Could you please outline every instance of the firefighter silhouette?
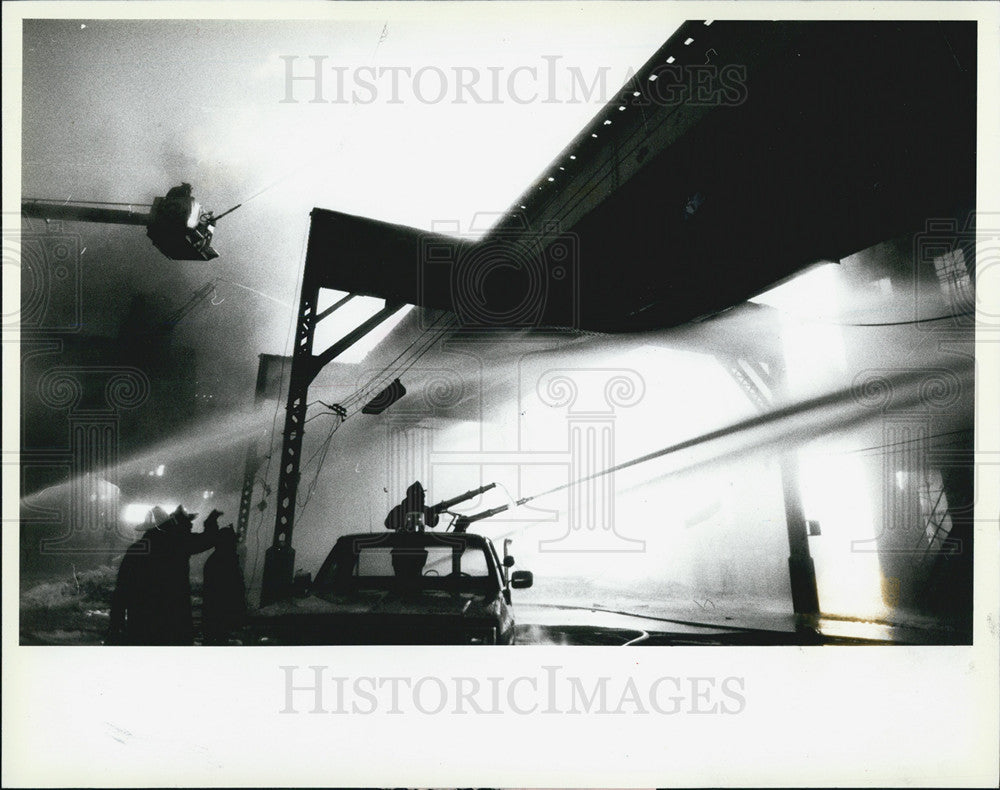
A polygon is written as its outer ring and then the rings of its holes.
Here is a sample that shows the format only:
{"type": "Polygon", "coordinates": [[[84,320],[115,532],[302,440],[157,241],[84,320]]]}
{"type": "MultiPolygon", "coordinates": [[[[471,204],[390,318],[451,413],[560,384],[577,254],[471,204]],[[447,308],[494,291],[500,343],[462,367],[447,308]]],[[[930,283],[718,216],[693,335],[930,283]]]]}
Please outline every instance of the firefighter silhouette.
{"type": "Polygon", "coordinates": [[[235,530],[230,526],[219,530],[215,550],[206,561],[203,573],[203,593],[202,628],[205,645],[228,645],[234,633],[242,624],[246,611],[245,584],[237,553],[237,540],[235,530]]]}
{"type": "Polygon", "coordinates": [[[203,533],[192,534],[192,525],[197,514],[188,514],[181,505],[170,515],[159,507],[152,508],[139,530],[144,536],[127,549],[121,563],[111,604],[110,625],[107,643],[133,645],[178,645],[193,644],[194,633],[191,607],[190,556],[204,551],[213,546],[217,537],[219,511],[214,511],[205,519],[203,533]]]}
{"type": "Polygon", "coordinates": [[[163,632],[160,628],[166,603],[163,589],[164,568],[168,537],[166,531],[160,528],[171,518],[161,507],[150,510],[144,522],[138,529],[144,534],[126,550],[118,571],[116,586],[111,599],[110,624],[107,644],[151,645],[164,644],[163,632]]]}
{"type": "Polygon", "coordinates": [[[397,580],[405,584],[414,583],[421,578],[428,556],[428,552],[420,547],[398,547],[391,550],[391,560],[394,574],[397,580]]]}
{"type": "Polygon", "coordinates": [[[426,506],[426,493],[420,481],[416,481],[407,488],[405,497],[402,502],[393,508],[385,519],[384,526],[389,529],[398,530],[409,530],[415,528],[412,516],[421,513],[424,526],[432,528],[438,524],[439,516],[434,509],[426,506]]]}
{"type": "Polygon", "coordinates": [[[166,195],[167,198],[172,198],[177,197],[188,198],[192,196],[193,191],[192,184],[183,181],[182,184],[169,189],[166,195]]]}

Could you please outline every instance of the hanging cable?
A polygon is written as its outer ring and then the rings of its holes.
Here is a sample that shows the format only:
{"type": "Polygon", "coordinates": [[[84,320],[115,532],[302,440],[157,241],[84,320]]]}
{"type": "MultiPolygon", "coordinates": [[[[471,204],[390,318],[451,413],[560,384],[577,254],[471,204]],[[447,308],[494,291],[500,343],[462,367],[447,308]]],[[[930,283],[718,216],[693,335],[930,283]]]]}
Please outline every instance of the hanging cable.
{"type": "MultiPolygon", "coordinates": [[[[215,218],[216,220],[232,212],[264,194],[307,168],[314,166],[314,161],[310,159],[269,183],[249,196],[232,208],[215,218]]],[[[336,152],[341,151],[347,138],[348,127],[358,115],[360,104],[354,103],[347,123],[344,127],[337,145],[332,149],[336,152]]],[[[378,52],[382,44],[388,37],[388,19],[383,24],[370,57],[370,65],[374,66],[378,52]]]]}
{"type": "Polygon", "coordinates": [[[965,317],[971,317],[975,315],[975,311],[967,311],[958,313],[926,318],[892,322],[870,323],[850,323],[828,322],[819,321],[822,323],[828,323],[835,326],[848,327],[885,327],[915,325],[965,317]]]}
{"type": "Polygon", "coordinates": [[[257,191],[232,208],[215,218],[216,220],[226,215],[247,204],[279,185],[313,164],[310,160],[294,168],[257,191]]]}
{"type": "Polygon", "coordinates": [[[448,314],[442,313],[425,329],[420,332],[417,337],[380,371],[376,374],[364,385],[344,402],[345,405],[350,403],[358,397],[358,391],[362,391],[371,386],[374,382],[378,380],[399,360],[411,349],[418,343],[425,334],[433,330],[434,326],[443,318],[448,314]]]}
{"type": "MultiPolygon", "coordinates": [[[[229,213],[255,199],[266,192],[274,188],[292,176],[314,164],[311,160],[295,168],[256,192],[225,213],[229,213]]],[[[274,451],[274,440],[280,397],[272,420],[272,426],[268,458],[264,476],[265,481],[269,473],[274,451]]],[[[360,105],[356,104],[352,107],[352,113],[343,129],[339,141],[333,150],[341,152],[346,141],[348,128],[357,116],[360,105]]],[[[263,524],[264,510],[261,510],[261,514],[255,534],[255,542],[254,561],[250,575],[251,581],[257,570],[260,538],[260,532],[263,524]]],[[[374,64],[382,44],[388,37],[388,20],[386,20],[380,30],[378,38],[372,52],[370,63],[374,64]]],[[[285,345],[286,356],[292,333],[297,322],[297,314],[291,323],[285,345]]],[[[339,421],[334,427],[325,441],[327,448],[334,432],[343,424],[345,417],[341,416],[339,421]]],[[[299,294],[305,265],[299,267],[299,275],[297,280],[295,293],[299,294]]],[[[304,260],[305,252],[308,239],[308,232],[302,241],[302,249],[299,260],[304,260]]],[[[273,300],[278,301],[247,286],[230,281],[226,282],[250,290],[273,300]]],[[[317,469],[316,480],[321,470],[325,457],[325,452],[317,469]]],[[[280,391],[284,373],[282,368],[282,375],[278,385],[280,391]]],[[[308,494],[303,504],[308,502],[308,494]]],[[[279,302],[285,306],[290,306],[285,303],[279,302]]],[[[404,349],[404,354],[409,349],[404,349]]]]}
{"type": "MultiPolygon", "coordinates": [[[[342,421],[334,424],[320,446],[300,468],[300,474],[308,469],[317,456],[321,454],[325,454],[327,448],[334,433],[335,433],[342,423],[342,421]]],[[[320,462],[320,467],[323,465],[320,462]]]]}
{"type": "Polygon", "coordinates": [[[454,318],[447,323],[423,344],[417,352],[398,367],[387,373],[390,367],[422,338],[424,333],[429,332],[429,328],[416,339],[388,366],[343,402],[344,406],[351,406],[365,402],[375,393],[383,389],[386,384],[399,377],[408,370],[433,347],[443,334],[455,325],[454,318]]]}
{"type": "Polygon", "coordinates": [[[326,416],[340,416],[335,411],[329,410],[319,412],[308,418],[303,421],[303,425],[307,424],[313,420],[319,417],[326,416]]]}
{"type": "Polygon", "coordinates": [[[916,325],[966,317],[975,317],[975,311],[968,311],[924,318],[885,322],[864,322],[858,323],[840,322],[802,316],[790,311],[777,308],[771,308],[782,314],[806,323],[849,328],[871,328],[916,325]]]}
{"type": "MultiPolygon", "coordinates": [[[[321,445],[306,462],[302,468],[303,471],[311,465],[312,461],[319,457],[319,463],[302,502],[298,507],[298,513],[302,512],[310,500],[317,484],[328,454],[332,441],[333,436],[345,422],[348,416],[359,413],[363,405],[350,414],[347,414],[344,404],[333,404],[340,409],[319,413],[310,418],[306,422],[325,413],[339,417],[339,421],[334,425],[321,445]]],[[[450,328],[453,321],[444,326],[428,341],[424,345],[420,351],[408,360],[405,367],[395,370],[392,375],[398,375],[411,367],[421,357],[427,353],[441,335],[450,328]]],[[[431,328],[427,328],[412,344],[406,348],[411,348],[431,328]]],[[[393,362],[399,359],[408,350],[404,349],[393,362]]],[[[355,403],[359,402],[357,393],[352,398],[355,403]]],[[[368,397],[364,397],[360,401],[366,401],[368,397]]],[[[312,403],[322,402],[318,400],[312,403]]],[[[444,313],[439,319],[445,316],[444,313]]],[[[329,408],[334,408],[324,404],[329,408]]]]}
{"type": "Polygon", "coordinates": [[[217,282],[223,282],[248,291],[278,304],[291,310],[293,306],[289,303],[281,300],[266,293],[242,284],[225,278],[217,278],[217,282]]]}
{"type": "Polygon", "coordinates": [[[310,500],[315,490],[330,447],[332,443],[333,436],[336,432],[343,424],[342,418],[330,431],[319,450],[317,450],[303,468],[303,472],[308,467],[314,457],[320,454],[320,459],[315,473],[308,487],[302,502],[297,507],[297,511],[299,515],[304,511],[310,500]]]}
{"type": "MultiPolygon", "coordinates": [[[[279,374],[278,391],[269,439],[267,461],[263,475],[264,482],[268,479],[274,452],[274,442],[276,430],[276,425],[281,403],[281,394],[284,378],[284,365],[282,365],[279,374]]],[[[260,539],[266,508],[260,508],[260,514],[254,536],[254,558],[248,581],[252,583],[257,570],[260,552],[260,539]]],[[[299,267],[294,293],[299,294],[304,274],[304,263],[308,239],[308,228],[303,233],[300,248],[299,260],[303,263],[299,267]]],[[[283,347],[283,355],[287,356],[298,321],[298,314],[293,314],[286,333],[285,343],[283,347]]]]}

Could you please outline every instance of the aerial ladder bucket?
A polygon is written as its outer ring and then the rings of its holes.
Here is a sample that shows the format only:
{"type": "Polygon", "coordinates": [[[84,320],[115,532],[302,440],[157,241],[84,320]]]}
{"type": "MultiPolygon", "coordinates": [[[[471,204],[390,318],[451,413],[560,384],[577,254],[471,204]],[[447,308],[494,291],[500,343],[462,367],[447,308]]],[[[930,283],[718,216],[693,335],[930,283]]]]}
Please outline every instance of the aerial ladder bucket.
{"type": "Polygon", "coordinates": [[[204,212],[199,202],[193,197],[191,184],[184,183],[170,189],[165,196],[155,198],[152,205],[101,202],[97,201],[62,201],[24,198],[21,208],[23,216],[51,220],[62,220],[145,226],[147,234],[155,247],[172,260],[211,261],[220,255],[211,245],[217,220],[239,208],[240,204],[217,216],[210,212],[204,212]],[[128,208],[110,208],[123,205],[128,208]]]}

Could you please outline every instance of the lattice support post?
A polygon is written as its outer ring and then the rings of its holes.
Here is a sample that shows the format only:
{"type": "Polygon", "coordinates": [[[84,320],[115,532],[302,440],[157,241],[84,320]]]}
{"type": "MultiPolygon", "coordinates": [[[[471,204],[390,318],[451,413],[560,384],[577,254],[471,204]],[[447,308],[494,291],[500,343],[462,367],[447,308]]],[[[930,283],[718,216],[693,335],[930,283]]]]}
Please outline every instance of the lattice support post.
{"type": "MultiPolygon", "coordinates": [[[[271,547],[265,552],[261,597],[262,606],[287,597],[291,594],[294,572],[295,552],[292,546],[292,538],[309,388],[311,383],[322,368],[403,307],[402,303],[386,304],[383,309],[362,323],[320,354],[313,355],[315,325],[333,310],[326,310],[317,316],[320,287],[316,278],[311,275],[308,255],[300,299],[290,377],[278,483],[274,534],[271,547]]],[[[334,309],[347,302],[346,298],[334,305],[334,309]]]]}
{"type": "MultiPolygon", "coordinates": [[[[805,625],[820,612],[817,578],[808,540],[808,527],[801,499],[798,458],[794,449],[782,454],[780,462],[782,493],[789,547],[788,567],[794,614],[805,619],[805,625]]],[[[786,375],[783,361],[776,356],[766,359],[766,366],[756,365],[739,357],[720,353],[717,357],[730,375],[741,387],[760,412],[764,413],[786,397],[786,375]]]]}
{"type": "Polygon", "coordinates": [[[265,553],[260,605],[265,606],[290,594],[293,578],[295,552],[291,545],[291,536],[299,477],[300,458],[303,439],[309,385],[314,377],[313,345],[319,286],[308,277],[308,263],[301,291],[287,403],[277,493],[275,528],[272,544],[265,553]]]}

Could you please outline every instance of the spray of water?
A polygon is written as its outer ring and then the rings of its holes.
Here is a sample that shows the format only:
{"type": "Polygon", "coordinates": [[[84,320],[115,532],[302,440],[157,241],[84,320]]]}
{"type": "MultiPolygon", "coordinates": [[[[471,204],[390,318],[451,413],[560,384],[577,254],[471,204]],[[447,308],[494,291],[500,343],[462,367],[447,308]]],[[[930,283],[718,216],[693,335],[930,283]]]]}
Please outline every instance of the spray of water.
{"type": "MultiPolygon", "coordinates": [[[[97,477],[115,477],[123,480],[131,475],[140,475],[169,459],[170,464],[175,466],[189,464],[207,454],[242,445],[250,438],[269,426],[274,407],[272,403],[263,402],[248,409],[238,411],[221,418],[216,415],[196,423],[177,436],[118,462],[116,469],[94,469],[88,473],[97,477]]],[[[24,506],[38,508],[65,499],[79,479],[75,478],[24,496],[21,501],[24,506]]]]}

